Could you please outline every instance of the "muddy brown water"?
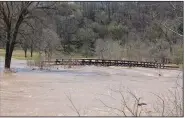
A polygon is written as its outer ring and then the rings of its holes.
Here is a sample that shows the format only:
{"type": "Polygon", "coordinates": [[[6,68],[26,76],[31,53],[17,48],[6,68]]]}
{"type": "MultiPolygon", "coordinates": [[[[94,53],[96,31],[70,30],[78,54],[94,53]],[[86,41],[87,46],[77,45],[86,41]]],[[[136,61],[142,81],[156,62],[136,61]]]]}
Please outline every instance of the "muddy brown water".
{"type": "MultiPolygon", "coordinates": [[[[110,90],[116,90],[122,87],[131,91],[137,96],[142,98],[142,102],[148,103],[145,107],[147,109],[151,109],[157,98],[150,93],[165,94],[169,89],[173,89],[176,85],[175,83],[180,72],[182,77],[181,71],[175,70],[160,70],[162,76],[158,76],[159,70],[153,69],[139,68],[110,67],[102,67],[86,66],[68,70],[64,69],[57,72],[37,72],[31,71],[27,72],[18,72],[12,75],[6,76],[1,73],[0,84],[0,115],[3,116],[76,116],[78,115],[75,111],[67,96],[70,96],[74,104],[80,113],[81,115],[92,116],[117,116],[118,112],[104,106],[101,101],[110,106],[117,108],[121,108],[121,95],[110,90]]],[[[129,102],[129,95],[125,97],[129,102]]],[[[182,79],[180,79],[180,83],[182,83],[182,79]]]]}

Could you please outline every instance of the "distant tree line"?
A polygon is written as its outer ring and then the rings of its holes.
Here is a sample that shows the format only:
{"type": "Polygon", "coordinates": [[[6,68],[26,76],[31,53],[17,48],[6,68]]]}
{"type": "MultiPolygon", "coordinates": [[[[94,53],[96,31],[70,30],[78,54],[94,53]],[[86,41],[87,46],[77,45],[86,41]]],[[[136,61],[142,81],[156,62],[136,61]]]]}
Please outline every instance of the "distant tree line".
{"type": "Polygon", "coordinates": [[[24,49],[26,58],[27,54],[27,49],[31,51],[30,57],[34,51],[45,54],[49,59],[56,52],[66,55],[72,55],[77,54],[86,57],[92,57],[108,59],[120,59],[154,61],[164,62],[166,58],[170,59],[173,63],[183,63],[183,2],[142,2],[136,1],[138,2],[0,2],[0,47],[6,49],[5,67],[10,68],[11,58],[14,47],[24,49]]]}

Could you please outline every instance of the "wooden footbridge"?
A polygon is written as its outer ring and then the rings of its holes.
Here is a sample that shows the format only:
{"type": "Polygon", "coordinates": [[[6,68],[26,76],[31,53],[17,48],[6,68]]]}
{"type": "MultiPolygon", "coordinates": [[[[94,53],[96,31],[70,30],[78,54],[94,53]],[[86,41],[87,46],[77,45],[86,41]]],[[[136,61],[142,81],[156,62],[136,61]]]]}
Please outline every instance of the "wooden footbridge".
{"type": "Polygon", "coordinates": [[[180,68],[177,66],[168,66],[163,63],[149,62],[142,62],[136,61],[120,60],[113,60],[97,59],[63,59],[59,60],[57,59],[54,61],[44,61],[41,63],[52,65],[70,65],[74,66],[87,65],[104,66],[120,66],[133,67],[137,67],[154,68],[159,68],[163,69],[168,68],[180,68]]]}

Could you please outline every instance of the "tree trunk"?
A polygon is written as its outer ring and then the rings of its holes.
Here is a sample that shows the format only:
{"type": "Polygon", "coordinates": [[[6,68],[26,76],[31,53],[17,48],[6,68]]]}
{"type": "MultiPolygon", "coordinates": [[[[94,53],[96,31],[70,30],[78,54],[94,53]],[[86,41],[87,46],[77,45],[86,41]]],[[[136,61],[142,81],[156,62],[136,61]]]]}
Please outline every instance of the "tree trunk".
{"type": "Polygon", "coordinates": [[[30,12],[26,12],[28,11],[27,9],[31,3],[29,3],[25,6],[27,7],[21,7],[24,9],[22,9],[20,14],[18,15],[18,19],[16,23],[15,24],[15,29],[11,31],[11,23],[12,23],[11,19],[7,19],[9,18],[9,13],[7,18],[6,16],[6,11],[5,13],[3,9],[2,13],[3,11],[3,17],[4,15],[3,19],[7,27],[7,31],[6,29],[7,35],[6,49],[5,60],[5,69],[10,69],[10,67],[12,55],[14,48],[14,47],[16,43],[16,39],[18,32],[19,28],[21,24],[24,19],[24,15],[25,16],[30,12]],[[13,34],[12,36],[12,40],[9,39],[11,39],[10,35],[11,37],[11,33],[13,34]]]}
{"type": "Polygon", "coordinates": [[[13,34],[12,42],[10,44],[10,31],[11,30],[7,31],[7,39],[6,48],[5,63],[5,69],[10,69],[12,55],[14,48],[17,35],[20,24],[18,24],[20,23],[16,24],[15,30],[13,34]]]}
{"type": "Polygon", "coordinates": [[[33,42],[31,45],[31,51],[30,52],[32,58],[33,55],[33,42]]]}
{"type": "Polygon", "coordinates": [[[6,48],[5,61],[5,69],[10,69],[10,64],[9,51],[6,51],[9,49],[6,48]]]}
{"type": "Polygon", "coordinates": [[[5,69],[10,69],[11,61],[13,50],[11,49],[9,50],[9,47],[6,47],[6,51],[5,60],[5,69]],[[9,51],[7,51],[8,49],[9,51]]]}
{"type": "Polygon", "coordinates": [[[4,65],[5,69],[10,69],[11,60],[10,51],[10,47],[9,49],[10,45],[10,33],[8,28],[7,34],[7,38],[6,47],[5,60],[5,67],[4,65]]]}
{"type": "Polygon", "coordinates": [[[25,59],[27,56],[27,49],[24,50],[25,55],[25,59]]]}
{"type": "Polygon", "coordinates": [[[10,69],[11,59],[11,57],[9,56],[7,57],[5,57],[5,69],[10,69]]]}
{"type": "Polygon", "coordinates": [[[31,57],[33,57],[33,50],[31,48],[31,52],[29,53],[31,53],[31,57]]]}

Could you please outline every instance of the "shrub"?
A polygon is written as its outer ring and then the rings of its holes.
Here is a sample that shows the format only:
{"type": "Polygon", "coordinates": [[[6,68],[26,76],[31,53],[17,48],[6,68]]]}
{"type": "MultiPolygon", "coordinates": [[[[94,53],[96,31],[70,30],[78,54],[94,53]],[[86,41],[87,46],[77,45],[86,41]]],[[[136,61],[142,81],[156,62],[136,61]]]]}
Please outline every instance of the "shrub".
{"type": "Polygon", "coordinates": [[[173,62],[178,65],[180,64],[183,64],[183,48],[179,48],[175,51],[174,55],[173,60],[173,62]]]}

